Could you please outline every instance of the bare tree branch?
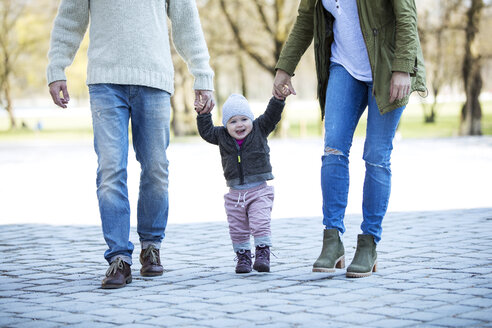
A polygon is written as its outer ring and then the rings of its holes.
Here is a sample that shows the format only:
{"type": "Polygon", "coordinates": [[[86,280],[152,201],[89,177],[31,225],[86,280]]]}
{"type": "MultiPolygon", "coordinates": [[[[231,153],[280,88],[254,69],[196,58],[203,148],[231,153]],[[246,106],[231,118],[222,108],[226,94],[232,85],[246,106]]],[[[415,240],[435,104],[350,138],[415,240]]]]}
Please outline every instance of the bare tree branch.
{"type": "Polygon", "coordinates": [[[246,54],[252,58],[256,63],[266,70],[272,72],[274,71],[274,65],[268,64],[264,58],[260,55],[242,38],[238,25],[232,20],[231,16],[227,10],[225,3],[225,0],[220,0],[220,6],[229,25],[240,48],[244,50],[246,54]]]}
{"type": "Polygon", "coordinates": [[[270,27],[264,11],[264,8],[260,2],[261,1],[255,1],[256,6],[260,16],[262,23],[264,27],[269,33],[273,35],[274,33],[271,27],[270,27]]]}

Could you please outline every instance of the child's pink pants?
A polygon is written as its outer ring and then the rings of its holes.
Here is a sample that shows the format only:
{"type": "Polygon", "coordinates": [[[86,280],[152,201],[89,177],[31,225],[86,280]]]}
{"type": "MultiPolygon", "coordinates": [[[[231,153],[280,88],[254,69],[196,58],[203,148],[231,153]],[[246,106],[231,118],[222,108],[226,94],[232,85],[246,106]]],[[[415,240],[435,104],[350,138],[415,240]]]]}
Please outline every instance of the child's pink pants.
{"type": "Polygon", "coordinates": [[[271,214],[274,197],[274,188],[265,183],[259,186],[244,190],[239,190],[231,189],[228,193],[224,195],[225,204],[225,208],[229,225],[229,231],[233,245],[236,252],[236,245],[249,245],[250,235],[253,235],[255,239],[255,245],[267,243],[270,244],[271,229],[270,228],[271,214]]]}

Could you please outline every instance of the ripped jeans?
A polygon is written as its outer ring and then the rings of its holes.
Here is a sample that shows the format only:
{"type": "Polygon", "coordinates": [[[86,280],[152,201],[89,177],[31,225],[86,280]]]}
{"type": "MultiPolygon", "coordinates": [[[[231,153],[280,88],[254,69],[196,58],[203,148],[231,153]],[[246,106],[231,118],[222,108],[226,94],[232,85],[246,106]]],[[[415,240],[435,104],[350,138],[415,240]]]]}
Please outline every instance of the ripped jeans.
{"type": "Polygon", "coordinates": [[[393,147],[392,143],[404,106],[383,115],[380,114],[375,98],[372,94],[372,82],[363,82],[353,78],[341,65],[333,63],[330,67],[330,76],[327,88],[325,111],[325,128],[324,153],[322,157],[321,180],[323,200],[323,223],[327,229],[338,229],[341,234],[345,233],[344,219],[349,187],[349,155],[355,129],[364,110],[368,107],[367,129],[363,155],[366,169],[363,191],[363,202],[362,207],[363,221],[361,225],[362,233],[373,235],[376,243],[381,239],[382,227],[382,221],[387,209],[391,187],[391,179],[390,158],[393,147]]]}

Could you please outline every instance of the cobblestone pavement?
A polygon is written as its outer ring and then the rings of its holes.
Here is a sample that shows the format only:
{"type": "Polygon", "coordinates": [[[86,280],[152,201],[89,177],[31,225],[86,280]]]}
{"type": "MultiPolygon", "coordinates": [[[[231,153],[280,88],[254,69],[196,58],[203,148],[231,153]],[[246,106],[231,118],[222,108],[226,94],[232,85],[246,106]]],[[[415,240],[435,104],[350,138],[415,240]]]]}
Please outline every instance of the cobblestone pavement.
{"type": "MultiPolygon", "coordinates": [[[[165,275],[153,279],[139,276],[140,263],[133,264],[133,282],[125,288],[117,290],[102,290],[99,285],[107,267],[102,257],[105,246],[99,226],[68,226],[37,224],[0,225],[0,327],[255,327],[411,327],[492,327],[492,208],[442,211],[392,212],[385,217],[383,239],[378,247],[378,272],[369,278],[351,279],[345,277],[345,270],[338,270],[335,274],[311,273],[311,266],[321,250],[322,227],[320,218],[277,219],[271,222],[275,246],[271,273],[236,275],[226,222],[169,224],[162,252],[165,275]]],[[[356,213],[346,217],[347,231],[344,236],[347,265],[353,257],[360,218],[356,213]]],[[[137,238],[134,228],[130,238],[135,242],[137,238]]],[[[140,249],[136,246],[134,262],[140,249]]]]}

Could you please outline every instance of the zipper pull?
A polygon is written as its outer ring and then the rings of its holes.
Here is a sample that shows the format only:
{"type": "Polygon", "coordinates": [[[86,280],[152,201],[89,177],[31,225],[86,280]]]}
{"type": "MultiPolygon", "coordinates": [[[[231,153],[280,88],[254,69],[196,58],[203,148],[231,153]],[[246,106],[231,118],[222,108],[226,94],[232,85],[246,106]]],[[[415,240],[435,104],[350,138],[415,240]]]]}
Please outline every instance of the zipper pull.
{"type": "Polygon", "coordinates": [[[373,30],[373,35],[376,36],[377,36],[378,32],[378,31],[375,27],[373,30]]]}
{"type": "Polygon", "coordinates": [[[238,155],[238,163],[241,163],[241,157],[242,156],[238,155]]]}

